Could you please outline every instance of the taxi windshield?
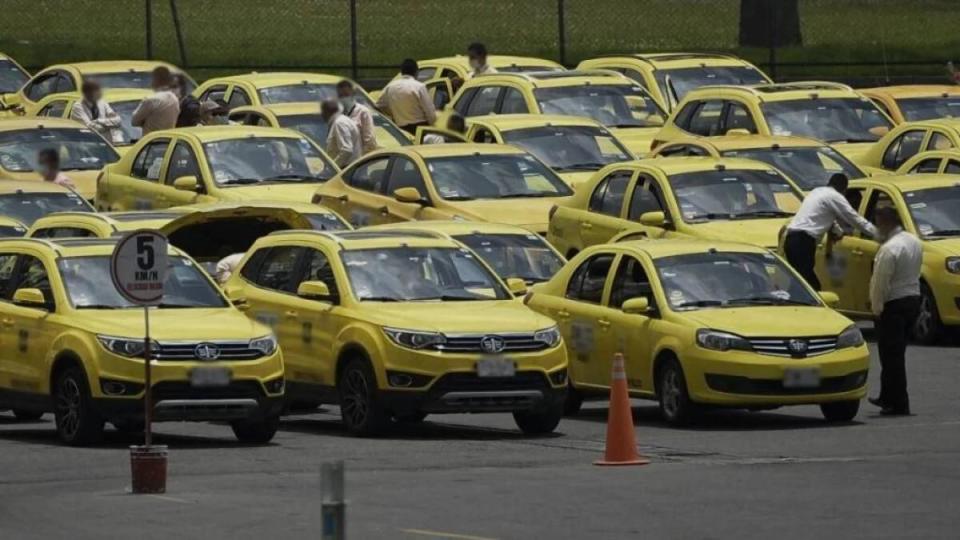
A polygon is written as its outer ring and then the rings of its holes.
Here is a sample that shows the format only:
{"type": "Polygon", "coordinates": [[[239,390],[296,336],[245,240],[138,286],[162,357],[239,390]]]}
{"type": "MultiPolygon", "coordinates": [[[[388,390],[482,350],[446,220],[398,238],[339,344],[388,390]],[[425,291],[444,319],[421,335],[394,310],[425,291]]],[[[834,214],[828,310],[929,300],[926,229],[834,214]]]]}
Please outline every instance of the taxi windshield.
{"type": "Polygon", "coordinates": [[[629,160],[630,154],[608,131],[589,126],[546,126],[506,131],[503,135],[505,142],[527,150],[556,171],[560,172],[584,170],[597,170],[610,163],[629,160]]]}
{"type": "MultiPolygon", "coordinates": [[[[336,83],[296,83],[290,84],[260,88],[258,92],[261,101],[264,105],[301,102],[319,103],[327,99],[337,99],[336,83]]],[[[358,102],[372,107],[372,103],[363,92],[358,91],[354,93],[358,102]]]]}
{"type": "MultiPolygon", "coordinates": [[[[325,146],[328,132],[328,124],[322,120],[319,114],[295,114],[278,116],[279,126],[299,131],[321,146],[325,146]]],[[[379,145],[386,147],[405,146],[412,144],[399,128],[392,124],[381,115],[373,112],[374,130],[374,135],[379,145]]]]}
{"type": "MultiPolygon", "coordinates": [[[[58,259],[58,267],[70,302],[77,309],[119,309],[140,307],[123,298],[112,283],[110,275],[110,255],[96,256],[68,257],[58,259]]],[[[168,271],[164,286],[164,297],[158,308],[222,308],[227,306],[226,301],[199,267],[188,259],[178,256],[173,256],[168,259],[168,271]]]]}
{"type": "Polygon", "coordinates": [[[510,64],[508,65],[494,66],[497,72],[512,73],[524,73],[547,72],[551,72],[564,71],[565,68],[548,65],[524,65],[510,64]]]}
{"type": "Polygon", "coordinates": [[[6,59],[0,59],[0,93],[11,93],[16,92],[27,82],[28,78],[27,74],[22,71],[18,66],[11,61],[6,59]]]}
{"type": "Polygon", "coordinates": [[[809,137],[830,143],[859,142],[875,142],[892,126],[890,122],[870,100],[857,98],[818,98],[816,99],[799,99],[761,103],[763,113],[772,135],[809,137]]]}
{"type": "Polygon", "coordinates": [[[666,116],[660,108],[641,87],[628,84],[612,85],[593,84],[585,85],[534,89],[535,97],[543,114],[555,114],[588,117],[608,127],[651,127],[662,126],[666,116]]]}
{"type": "Polygon", "coordinates": [[[943,118],[951,118],[960,116],[960,96],[955,95],[946,97],[910,98],[899,99],[896,101],[902,114],[906,121],[916,121],[943,118]]]}
{"type": "Polygon", "coordinates": [[[473,233],[455,236],[456,239],[470,248],[502,278],[520,278],[528,283],[538,283],[548,280],[562,267],[563,261],[546,243],[541,237],[535,234],[492,234],[473,233]]]}
{"type": "Polygon", "coordinates": [[[698,221],[754,219],[786,217],[791,216],[799,209],[801,198],[797,192],[781,174],[772,170],[708,170],[671,175],[670,182],[684,221],[694,223],[698,221]]]}
{"type": "Polygon", "coordinates": [[[151,71],[124,71],[121,72],[86,74],[83,77],[85,82],[94,82],[99,84],[103,89],[118,88],[151,89],[151,71]]]}
{"type": "Polygon", "coordinates": [[[0,167],[11,172],[32,172],[38,169],[38,154],[41,150],[52,148],[59,152],[61,169],[65,171],[78,170],[97,170],[120,159],[118,153],[98,135],[87,129],[43,129],[35,128],[9,131],[0,131],[0,167]]]}
{"type": "Polygon", "coordinates": [[[472,155],[427,159],[427,165],[436,189],[441,198],[448,200],[498,199],[532,197],[559,197],[572,195],[572,190],[553,172],[533,156],[522,154],[488,155],[472,155]]]}
{"type": "Polygon", "coordinates": [[[932,238],[955,237],[960,236],[960,184],[942,187],[904,192],[904,197],[918,232],[924,238],[932,238]]]}
{"type": "Polygon", "coordinates": [[[717,252],[679,255],[655,259],[654,263],[666,297],[673,310],[689,310],[705,308],[741,307],[752,305],[798,305],[817,306],[821,305],[804,283],[777,258],[769,253],[717,252]]]}
{"type": "Polygon", "coordinates": [[[395,302],[418,301],[459,301],[504,300],[512,297],[490,271],[480,263],[472,253],[465,249],[453,248],[421,248],[405,247],[352,250],[340,252],[355,297],[361,301],[395,302]]]}
{"type": "Polygon", "coordinates": [[[14,219],[27,226],[31,225],[38,219],[54,212],[95,212],[94,208],[79,195],[72,192],[19,192],[0,195],[0,215],[14,219]]]}
{"type": "Polygon", "coordinates": [[[111,106],[121,119],[121,130],[123,134],[123,140],[115,144],[120,145],[129,145],[139,140],[142,136],[142,129],[132,125],[132,116],[134,112],[139,105],[140,101],[136,100],[129,100],[125,101],[115,101],[110,103],[111,106]]]}
{"type": "Polygon", "coordinates": [[[851,179],[861,178],[865,175],[851,162],[834,149],[825,146],[821,147],[770,148],[759,148],[727,151],[723,152],[723,157],[737,157],[760,161],[778,169],[797,184],[800,189],[807,191],[826,185],[829,179],[833,174],[842,173],[851,179]]]}
{"type": "Polygon", "coordinates": [[[749,66],[699,66],[695,67],[667,69],[658,69],[654,71],[654,76],[664,96],[672,96],[678,103],[689,92],[702,86],[715,85],[747,85],[768,83],[768,79],[756,68],[749,66]]]}
{"type": "Polygon", "coordinates": [[[203,147],[215,181],[220,186],[230,186],[272,183],[306,183],[326,181],[337,172],[331,162],[305,138],[277,137],[249,137],[205,143],[203,147]]]}

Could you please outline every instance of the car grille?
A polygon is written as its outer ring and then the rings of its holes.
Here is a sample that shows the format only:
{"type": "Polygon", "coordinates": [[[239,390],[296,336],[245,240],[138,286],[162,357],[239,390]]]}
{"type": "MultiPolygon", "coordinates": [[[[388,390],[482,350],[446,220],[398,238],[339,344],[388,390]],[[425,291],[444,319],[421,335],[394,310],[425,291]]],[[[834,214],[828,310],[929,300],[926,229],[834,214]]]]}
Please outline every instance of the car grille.
{"type": "Polygon", "coordinates": [[[804,358],[826,354],[837,350],[837,336],[820,336],[818,337],[783,338],[776,337],[747,338],[755,352],[766,355],[782,357],[804,358]],[[807,344],[804,352],[792,350],[789,342],[794,340],[800,340],[807,344]]]}
{"type": "Polygon", "coordinates": [[[159,351],[150,351],[155,359],[165,361],[216,360],[253,360],[263,357],[262,352],[256,349],[251,349],[248,341],[197,341],[195,342],[159,342],[159,351]],[[219,355],[215,358],[198,356],[197,349],[201,345],[209,345],[219,350],[219,355]]]}
{"type": "Polygon", "coordinates": [[[214,387],[194,387],[189,382],[181,381],[166,381],[155,384],[152,388],[152,399],[156,402],[164,400],[211,399],[234,399],[247,398],[258,399],[264,395],[261,385],[256,381],[233,381],[228,386],[214,387]]]}
{"type": "Polygon", "coordinates": [[[866,384],[867,371],[858,371],[843,376],[827,377],[823,378],[818,386],[811,388],[791,388],[785,387],[781,379],[757,379],[739,376],[724,375],[707,373],[704,378],[711,389],[719,392],[735,394],[777,396],[830,394],[848,392],[859,388],[866,384]]]}
{"type": "Polygon", "coordinates": [[[504,349],[500,352],[505,353],[512,352],[517,353],[538,351],[548,348],[547,344],[534,339],[533,333],[512,333],[510,334],[447,334],[445,343],[437,344],[429,348],[442,352],[473,353],[489,352],[481,349],[481,340],[488,336],[494,336],[504,339],[504,349]]]}
{"type": "Polygon", "coordinates": [[[512,377],[479,377],[475,373],[463,372],[456,372],[443,375],[430,389],[434,392],[451,392],[455,391],[466,392],[539,389],[548,389],[550,386],[544,374],[539,372],[527,371],[519,371],[512,377]]]}

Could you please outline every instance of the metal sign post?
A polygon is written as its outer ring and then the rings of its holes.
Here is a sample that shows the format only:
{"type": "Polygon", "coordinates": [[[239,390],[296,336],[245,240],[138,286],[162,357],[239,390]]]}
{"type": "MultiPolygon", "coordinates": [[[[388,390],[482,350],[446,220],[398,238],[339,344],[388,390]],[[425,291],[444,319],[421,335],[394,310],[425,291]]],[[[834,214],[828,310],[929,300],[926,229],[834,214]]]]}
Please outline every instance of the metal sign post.
{"type": "Polygon", "coordinates": [[[324,463],[321,467],[321,504],[322,526],[321,536],[322,540],[342,540],[346,539],[345,530],[345,515],[346,503],[344,499],[344,464],[342,460],[331,463],[324,463]]]}

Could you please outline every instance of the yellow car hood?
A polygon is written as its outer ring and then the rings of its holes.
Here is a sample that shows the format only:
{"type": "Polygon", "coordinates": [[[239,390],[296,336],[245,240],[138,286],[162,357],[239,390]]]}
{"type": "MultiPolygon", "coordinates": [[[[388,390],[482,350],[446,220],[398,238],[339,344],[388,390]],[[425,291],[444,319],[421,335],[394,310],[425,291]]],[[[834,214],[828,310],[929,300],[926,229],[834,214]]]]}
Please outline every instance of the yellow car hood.
{"type": "Polygon", "coordinates": [[[470,301],[464,302],[452,301],[433,301],[394,303],[384,303],[377,306],[374,317],[378,323],[384,326],[416,330],[440,332],[448,334],[465,333],[491,333],[532,332],[554,326],[555,321],[533,311],[522,304],[509,299],[500,301],[470,301]]]}
{"type": "Polygon", "coordinates": [[[274,201],[310,203],[318,187],[317,183],[294,184],[288,183],[283,184],[251,185],[225,188],[220,191],[220,198],[226,200],[249,201],[265,202],[274,201]]]}
{"type": "MultiPolygon", "coordinates": [[[[96,193],[96,179],[102,170],[99,169],[95,170],[86,170],[82,171],[76,170],[63,172],[73,182],[76,187],[76,191],[84,198],[88,200],[94,200],[96,193]]],[[[44,181],[39,173],[31,172],[25,173],[10,173],[6,176],[13,180],[26,181],[44,181]]]]}
{"type": "Polygon", "coordinates": [[[596,171],[577,171],[575,172],[561,172],[557,173],[566,183],[576,190],[580,186],[584,184],[593,177],[596,171]]]}
{"type": "Polygon", "coordinates": [[[790,221],[785,218],[776,218],[772,219],[750,219],[731,221],[721,220],[689,225],[696,238],[738,242],[742,242],[766,248],[776,248],[778,244],[778,236],[780,229],[790,221]]]}
{"type": "Polygon", "coordinates": [[[483,221],[508,224],[520,226],[537,233],[546,233],[549,220],[548,214],[551,207],[568,199],[568,197],[553,197],[549,198],[482,199],[469,201],[457,201],[455,212],[465,218],[483,221]]]}
{"type": "Polygon", "coordinates": [[[857,164],[862,164],[866,155],[875,143],[865,142],[867,143],[836,143],[831,145],[845,157],[857,164]]]}
{"type": "Polygon", "coordinates": [[[631,127],[609,128],[612,133],[632,152],[639,158],[645,157],[650,151],[652,142],[656,134],[660,131],[661,127],[631,127]]]}
{"type": "Polygon", "coordinates": [[[750,306],[733,308],[708,308],[682,312],[684,317],[693,321],[703,328],[725,331],[745,337],[796,337],[837,336],[853,322],[834,310],[819,306],[750,306]]]}
{"type": "Polygon", "coordinates": [[[924,246],[926,248],[939,253],[945,256],[960,256],[960,238],[944,238],[946,239],[934,240],[928,240],[924,241],[924,246]]]}
{"type": "MultiPolygon", "coordinates": [[[[237,310],[230,308],[172,309],[150,309],[150,328],[151,338],[159,341],[170,340],[247,340],[269,334],[269,330],[237,310]]],[[[119,337],[143,337],[143,311],[138,308],[113,310],[77,310],[85,322],[84,327],[96,333],[119,337]]]]}

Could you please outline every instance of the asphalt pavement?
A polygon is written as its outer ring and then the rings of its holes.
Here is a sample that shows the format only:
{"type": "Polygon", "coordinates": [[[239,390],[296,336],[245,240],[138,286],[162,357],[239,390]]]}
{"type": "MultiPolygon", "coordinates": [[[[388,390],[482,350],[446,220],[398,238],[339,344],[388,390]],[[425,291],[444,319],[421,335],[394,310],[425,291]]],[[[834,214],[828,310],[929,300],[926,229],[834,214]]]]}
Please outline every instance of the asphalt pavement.
{"type": "MultiPolygon", "coordinates": [[[[325,461],[346,460],[348,538],[429,539],[609,539],[632,538],[701,539],[958,538],[960,477],[960,346],[910,347],[908,364],[913,416],[886,419],[865,402],[856,421],[843,425],[824,424],[817,407],[785,408],[767,412],[724,411],[711,414],[698,426],[682,430],[662,425],[652,402],[635,401],[634,414],[640,449],[653,463],[644,467],[601,468],[591,465],[602,453],[607,404],[589,402],[580,416],[564,420],[554,436],[530,438],[517,432],[509,415],[431,416],[421,425],[399,427],[380,439],[349,438],[339,424],[335,406],[310,415],[288,417],[271,445],[241,446],[227,426],[208,424],[159,424],[156,443],[170,446],[168,492],[164,495],[130,495],[128,445],[139,443],[138,437],[109,431],[105,441],[95,448],[66,448],[57,443],[50,414],[37,423],[16,422],[9,413],[0,413],[0,540],[138,538],[179,540],[320,538],[320,466],[325,461]]],[[[870,380],[874,393],[880,377],[875,355],[870,380]]]]}

